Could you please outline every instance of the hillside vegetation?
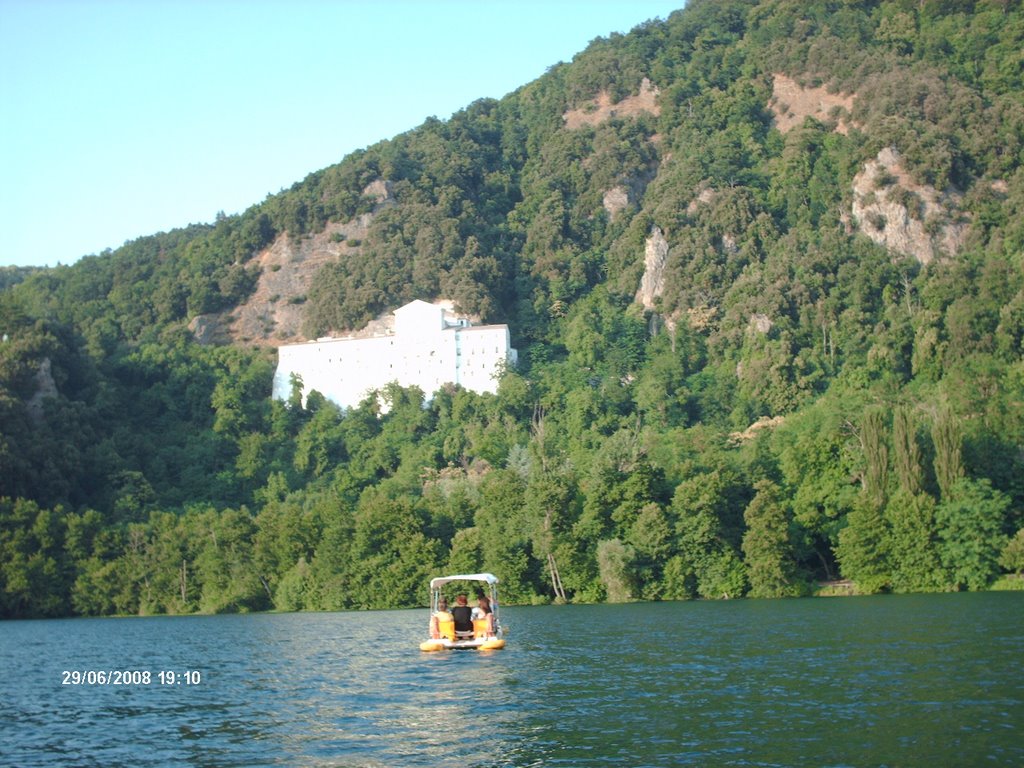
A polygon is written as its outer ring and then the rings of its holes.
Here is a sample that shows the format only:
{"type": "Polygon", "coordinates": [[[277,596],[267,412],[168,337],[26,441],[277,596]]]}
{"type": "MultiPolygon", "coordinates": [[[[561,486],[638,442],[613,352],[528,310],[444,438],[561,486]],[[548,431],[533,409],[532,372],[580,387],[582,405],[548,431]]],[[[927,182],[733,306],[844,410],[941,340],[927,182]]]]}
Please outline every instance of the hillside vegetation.
{"type": "Polygon", "coordinates": [[[601,40],[500,101],[487,100],[351,155],[234,217],[140,239],[64,268],[4,271],[0,303],[0,614],[8,617],[384,607],[423,604],[427,577],[443,571],[494,571],[511,602],[708,598],[808,594],[817,582],[847,580],[857,592],[978,589],[1022,583],[1024,540],[1024,10],[1017,1],[824,2],[693,0],[684,11],[601,40]],[[502,377],[497,396],[445,389],[424,408],[424,392],[397,387],[347,413],[318,397],[284,403],[269,400],[276,344],[355,329],[413,299],[453,299],[462,310],[510,325],[521,363],[502,377]]]}

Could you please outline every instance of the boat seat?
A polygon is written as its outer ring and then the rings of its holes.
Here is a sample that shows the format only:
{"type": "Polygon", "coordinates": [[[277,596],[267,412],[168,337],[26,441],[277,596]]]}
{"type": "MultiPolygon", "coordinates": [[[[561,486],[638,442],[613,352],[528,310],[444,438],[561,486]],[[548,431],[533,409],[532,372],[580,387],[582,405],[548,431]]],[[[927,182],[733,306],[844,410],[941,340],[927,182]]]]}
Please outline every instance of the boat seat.
{"type": "Polygon", "coordinates": [[[451,641],[455,640],[454,620],[442,620],[438,622],[438,633],[441,638],[446,638],[451,641]]]}

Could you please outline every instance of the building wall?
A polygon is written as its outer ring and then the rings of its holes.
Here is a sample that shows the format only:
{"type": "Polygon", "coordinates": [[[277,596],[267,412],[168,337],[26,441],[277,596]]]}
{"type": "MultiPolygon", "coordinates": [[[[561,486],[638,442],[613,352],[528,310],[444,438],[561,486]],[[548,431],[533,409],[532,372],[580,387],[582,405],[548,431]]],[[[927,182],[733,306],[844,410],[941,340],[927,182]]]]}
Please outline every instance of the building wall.
{"type": "Polygon", "coordinates": [[[355,407],[371,393],[393,382],[422,389],[429,400],[443,384],[454,383],[479,393],[497,391],[496,376],[507,363],[515,364],[517,351],[510,347],[510,336],[507,325],[469,326],[467,320],[450,315],[441,307],[417,300],[395,310],[395,333],[369,338],[324,339],[279,347],[272,397],[286,401],[291,395],[291,378],[294,373],[302,378],[302,402],[313,389],[343,407],[355,407]]]}
{"type": "Polygon", "coordinates": [[[496,392],[496,377],[506,363],[514,364],[516,351],[510,348],[510,336],[507,326],[492,326],[470,327],[458,331],[456,352],[457,370],[456,381],[467,389],[479,392],[489,391],[496,392]]]}

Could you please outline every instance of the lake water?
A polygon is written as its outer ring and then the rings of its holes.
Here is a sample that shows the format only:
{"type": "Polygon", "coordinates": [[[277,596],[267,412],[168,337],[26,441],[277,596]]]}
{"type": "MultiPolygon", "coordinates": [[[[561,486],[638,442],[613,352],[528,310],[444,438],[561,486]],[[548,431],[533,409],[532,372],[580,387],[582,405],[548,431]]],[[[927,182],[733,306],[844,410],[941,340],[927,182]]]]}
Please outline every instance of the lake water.
{"type": "Polygon", "coordinates": [[[478,767],[577,766],[1024,766],[1024,592],[856,598],[503,608],[509,646],[503,651],[421,654],[417,644],[425,636],[426,611],[0,622],[0,764],[7,766],[471,766],[478,767]],[[149,672],[149,684],[100,685],[96,672],[149,672]]]}

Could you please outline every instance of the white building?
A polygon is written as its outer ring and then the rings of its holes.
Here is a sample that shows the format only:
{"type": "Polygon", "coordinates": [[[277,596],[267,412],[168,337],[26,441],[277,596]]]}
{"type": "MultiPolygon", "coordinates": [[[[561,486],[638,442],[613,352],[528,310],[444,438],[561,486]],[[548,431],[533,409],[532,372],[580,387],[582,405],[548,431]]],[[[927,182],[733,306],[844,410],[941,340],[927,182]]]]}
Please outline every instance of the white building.
{"type": "Polygon", "coordinates": [[[303,403],[311,391],[316,390],[329,400],[343,407],[355,407],[372,392],[394,381],[403,386],[417,386],[430,398],[443,384],[452,383],[479,393],[497,391],[497,375],[504,366],[516,363],[517,353],[510,345],[508,325],[472,326],[467,318],[455,315],[449,307],[416,300],[394,311],[393,328],[386,328],[374,336],[327,338],[279,347],[272,397],[286,401],[290,397],[293,374],[301,378],[303,403]]]}

